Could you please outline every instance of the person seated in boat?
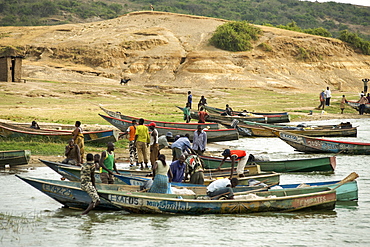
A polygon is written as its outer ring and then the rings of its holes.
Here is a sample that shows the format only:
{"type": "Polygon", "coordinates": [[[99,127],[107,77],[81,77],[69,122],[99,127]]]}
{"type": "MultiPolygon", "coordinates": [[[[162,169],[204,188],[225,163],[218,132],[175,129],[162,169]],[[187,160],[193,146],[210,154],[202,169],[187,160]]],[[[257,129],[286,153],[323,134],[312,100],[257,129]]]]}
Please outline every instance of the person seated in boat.
{"type": "Polygon", "coordinates": [[[234,197],[233,188],[237,186],[239,182],[237,178],[226,178],[224,179],[219,179],[212,182],[207,188],[207,195],[213,200],[217,200],[224,197],[227,199],[234,199],[234,197]]]}
{"type": "Polygon", "coordinates": [[[80,174],[81,180],[81,188],[84,192],[85,190],[92,200],[88,207],[87,208],[82,214],[82,215],[87,214],[94,208],[100,204],[100,199],[96,189],[95,182],[95,169],[94,158],[93,154],[89,153],[86,157],[86,163],[82,165],[80,174]]]}
{"type": "Polygon", "coordinates": [[[65,154],[66,158],[61,162],[65,164],[78,165],[78,167],[81,163],[81,159],[79,146],[78,145],[74,143],[74,139],[70,139],[67,146],[65,148],[65,154]]]}
{"type": "Polygon", "coordinates": [[[171,145],[167,142],[171,139],[169,138],[173,138],[172,132],[167,132],[166,135],[162,135],[158,138],[159,150],[160,153],[160,150],[167,147],[171,149],[171,145]]]}
{"type": "Polygon", "coordinates": [[[226,103],[225,114],[229,116],[235,115],[234,114],[234,113],[231,107],[227,104],[226,103]]]}
{"type": "Polygon", "coordinates": [[[160,154],[157,161],[154,164],[152,168],[153,172],[153,183],[149,191],[151,193],[161,193],[163,194],[170,193],[169,184],[169,182],[172,182],[172,173],[169,165],[166,164],[166,159],[165,155],[161,154],[160,154]]]}
{"type": "Polygon", "coordinates": [[[81,163],[83,163],[84,151],[84,138],[83,131],[81,127],[81,123],[80,121],[76,121],[75,124],[75,128],[72,133],[73,138],[75,143],[79,146],[81,158],[81,163]]]}
{"type": "Polygon", "coordinates": [[[40,129],[40,128],[37,122],[36,121],[32,121],[30,128],[36,129],[40,129]]]}
{"type": "Polygon", "coordinates": [[[190,175],[190,178],[189,183],[194,184],[204,184],[204,166],[202,161],[199,157],[198,155],[190,155],[186,158],[185,162],[186,166],[185,172],[185,176],[184,180],[186,180],[188,179],[188,175],[190,175]]]}
{"type": "Polygon", "coordinates": [[[222,161],[217,169],[220,170],[221,167],[224,163],[227,158],[230,158],[232,162],[232,168],[231,170],[233,171],[235,164],[236,161],[238,161],[238,165],[236,170],[238,177],[244,177],[244,169],[247,163],[249,162],[253,162],[254,160],[254,156],[251,154],[248,155],[246,151],[242,150],[235,150],[225,149],[222,154],[224,157],[222,161]]]}
{"type": "Polygon", "coordinates": [[[239,116],[246,116],[250,115],[247,110],[243,110],[242,112],[237,115],[239,116]]]}
{"type": "Polygon", "coordinates": [[[206,98],[202,95],[199,101],[198,106],[198,110],[199,112],[201,106],[202,107],[204,108],[205,104],[206,106],[207,104],[206,98]]]}

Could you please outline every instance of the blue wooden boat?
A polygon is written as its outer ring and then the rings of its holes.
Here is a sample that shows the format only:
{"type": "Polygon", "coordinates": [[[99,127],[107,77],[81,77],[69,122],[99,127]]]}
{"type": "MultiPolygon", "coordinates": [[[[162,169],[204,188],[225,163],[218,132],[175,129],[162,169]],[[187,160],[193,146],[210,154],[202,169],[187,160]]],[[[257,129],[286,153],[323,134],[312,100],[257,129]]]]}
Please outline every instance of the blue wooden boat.
{"type": "MultiPolygon", "coordinates": [[[[234,129],[210,129],[205,131],[207,134],[207,142],[229,141],[234,140],[238,140],[239,138],[238,132],[234,129]]],[[[173,136],[180,135],[184,136],[185,134],[189,134],[191,140],[193,140],[195,130],[193,129],[174,128],[157,126],[156,128],[159,135],[164,135],[170,131],[173,135],[173,136]]],[[[116,118],[99,114],[101,117],[114,126],[122,131],[126,131],[129,126],[131,126],[131,121],[116,118]]]]}
{"type": "Polygon", "coordinates": [[[309,153],[342,153],[351,154],[370,155],[370,143],[353,142],[343,141],[338,141],[326,139],[310,137],[296,134],[289,132],[282,131],[271,129],[274,134],[298,151],[309,153]]]}

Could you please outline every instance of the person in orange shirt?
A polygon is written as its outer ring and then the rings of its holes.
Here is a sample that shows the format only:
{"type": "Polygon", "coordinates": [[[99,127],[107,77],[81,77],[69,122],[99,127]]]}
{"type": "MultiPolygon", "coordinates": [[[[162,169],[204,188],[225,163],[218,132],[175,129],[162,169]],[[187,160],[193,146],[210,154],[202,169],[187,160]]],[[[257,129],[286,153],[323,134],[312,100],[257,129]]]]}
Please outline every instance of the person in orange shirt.
{"type": "Polygon", "coordinates": [[[137,123],[136,120],[132,120],[132,125],[122,134],[128,135],[129,144],[130,162],[130,166],[133,167],[135,162],[137,166],[138,164],[138,157],[137,150],[135,144],[136,126],[137,123]]]}
{"type": "Polygon", "coordinates": [[[224,158],[220,164],[218,168],[219,171],[221,167],[224,163],[227,158],[230,158],[232,162],[231,176],[229,177],[232,177],[233,171],[235,165],[235,161],[238,161],[238,165],[236,170],[237,172],[238,177],[244,177],[244,169],[248,161],[250,162],[254,161],[254,156],[251,154],[248,155],[246,151],[242,150],[235,150],[225,149],[222,154],[223,157],[224,155],[224,158]]]}
{"type": "Polygon", "coordinates": [[[198,113],[198,121],[199,119],[198,123],[205,123],[207,118],[209,117],[209,114],[206,112],[205,112],[203,107],[200,107],[200,111],[198,113]]]}

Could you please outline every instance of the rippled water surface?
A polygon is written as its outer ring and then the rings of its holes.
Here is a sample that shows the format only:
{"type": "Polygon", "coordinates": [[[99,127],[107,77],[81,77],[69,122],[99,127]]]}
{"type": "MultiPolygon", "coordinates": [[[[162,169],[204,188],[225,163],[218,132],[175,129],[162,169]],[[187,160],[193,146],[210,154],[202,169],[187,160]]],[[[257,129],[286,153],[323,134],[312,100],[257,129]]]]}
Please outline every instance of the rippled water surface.
{"type": "MultiPolygon", "coordinates": [[[[369,156],[359,155],[355,156],[337,155],[337,167],[334,174],[317,174],[313,173],[289,174],[281,174],[281,183],[295,183],[313,181],[341,180],[354,170],[360,175],[358,179],[359,191],[359,202],[338,203],[334,211],[284,213],[266,213],[243,215],[210,215],[192,216],[146,215],[129,214],[122,211],[92,211],[88,216],[80,216],[81,211],[72,209],[65,209],[57,202],[15,177],[14,174],[44,178],[59,179],[59,176],[48,168],[0,170],[0,246],[160,246],[370,246],[370,187],[369,156]]],[[[298,153],[282,141],[276,138],[245,138],[238,141],[221,143],[234,148],[242,148],[251,152],[266,155],[273,159],[303,158],[328,155],[319,155],[298,153]]],[[[350,120],[354,125],[359,126],[358,138],[335,138],[345,140],[370,142],[370,125],[367,120],[350,120]]],[[[341,120],[331,120],[324,123],[336,124],[341,120]]]]}

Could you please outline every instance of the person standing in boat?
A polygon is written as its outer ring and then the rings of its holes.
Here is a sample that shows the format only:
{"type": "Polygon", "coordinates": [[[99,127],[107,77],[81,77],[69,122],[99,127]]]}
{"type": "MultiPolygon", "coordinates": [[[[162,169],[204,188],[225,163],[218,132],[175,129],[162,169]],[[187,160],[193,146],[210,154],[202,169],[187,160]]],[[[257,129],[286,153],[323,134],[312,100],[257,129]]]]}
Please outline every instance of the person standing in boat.
{"type": "Polygon", "coordinates": [[[158,138],[159,150],[159,151],[166,147],[169,147],[167,148],[171,149],[171,145],[168,142],[170,138],[173,138],[172,132],[167,132],[166,135],[163,135],[158,138]]]}
{"type": "Polygon", "coordinates": [[[81,127],[81,123],[80,121],[76,121],[75,124],[75,128],[72,133],[73,138],[75,143],[79,146],[81,159],[81,163],[83,163],[84,151],[84,138],[83,131],[81,127]]]}
{"type": "Polygon", "coordinates": [[[161,193],[165,194],[166,193],[170,193],[169,184],[169,182],[172,182],[172,174],[170,168],[170,166],[166,164],[166,159],[165,155],[161,154],[160,154],[157,161],[154,164],[152,168],[153,172],[153,183],[149,191],[151,193],[161,193]]]}
{"type": "Polygon", "coordinates": [[[218,168],[219,171],[227,158],[230,158],[232,162],[231,171],[231,176],[229,177],[232,177],[233,172],[236,160],[237,161],[238,161],[237,169],[236,170],[238,177],[244,177],[244,169],[247,163],[247,162],[251,162],[254,161],[254,156],[251,154],[248,155],[246,151],[242,150],[235,150],[225,149],[222,154],[224,157],[218,168]]]}
{"type": "Polygon", "coordinates": [[[217,200],[223,197],[227,199],[234,199],[234,197],[233,188],[237,186],[239,182],[237,178],[226,178],[224,179],[219,179],[212,182],[207,188],[207,195],[213,200],[217,200]]]}
{"type": "Polygon", "coordinates": [[[110,142],[107,145],[107,150],[102,152],[99,164],[100,168],[100,178],[102,183],[109,184],[114,184],[114,175],[113,171],[114,171],[118,174],[120,173],[119,172],[116,167],[115,160],[114,150],[115,148],[114,143],[110,142]]]}
{"type": "Polygon", "coordinates": [[[81,162],[81,158],[79,146],[78,145],[74,143],[74,139],[70,139],[67,146],[65,148],[65,154],[66,158],[62,161],[63,164],[67,164],[76,165],[80,166],[81,162]]]}
{"type": "Polygon", "coordinates": [[[204,167],[202,161],[198,156],[199,155],[190,155],[186,158],[185,162],[186,166],[185,173],[185,178],[183,179],[187,180],[188,179],[188,175],[190,175],[190,180],[188,181],[192,184],[204,184],[204,167]]]}
{"type": "Polygon", "coordinates": [[[136,128],[135,141],[135,147],[137,148],[138,158],[138,162],[140,165],[141,169],[144,169],[143,163],[144,161],[145,167],[146,168],[148,168],[148,148],[150,141],[149,131],[147,126],[144,125],[144,120],[145,119],[141,118],[139,120],[139,124],[136,128]]]}
{"type": "Polygon", "coordinates": [[[194,131],[192,149],[199,155],[203,155],[204,151],[205,152],[207,141],[207,135],[205,131],[203,129],[201,125],[198,125],[196,131],[194,131]]]}
{"type": "Polygon", "coordinates": [[[86,163],[82,165],[80,173],[81,181],[81,190],[86,191],[92,200],[88,207],[87,208],[82,214],[82,215],[87,214],[94,208],[100,204],[100,199],[96,189],[95,180],[95,169],[94,158],[93,154],[89,153],[86,157],[86,163]]]}
{"type": "Polygon", "coordinates": [[[149,143],[150,149],[150,159],[151,165],[152,167],[158,158],[159,153],[158,134],[158,130],[155,128],[156,126],[157,125],[153,122],[152,121],[149,125],[150,133],[150,145],[149,143]]]}
{"type": "Polygon", "coordinates": [[[185,151],[189,152],[191,147],[191,144],[189,140],[189,134],[185,134],[185,136],[183,137],[181,137],[177,140],[171,145],[172,153],[173,158],[172,161],[178,160],[182,154],[184,154],[185,151]]]}
{"type": "Polygon", "coordinates": [[[122,134],[126,135],[124,134],[128,135],[129,145],[129,151],[130,159],[129,157],[130,163],[130,167],[134,166],[134,164],[135,162],[138,167],[138,157],[137,150],[135,146],[135,142],[136,128],[137,121],[136,120],[132,120],[132,125],[122,134]]]}

